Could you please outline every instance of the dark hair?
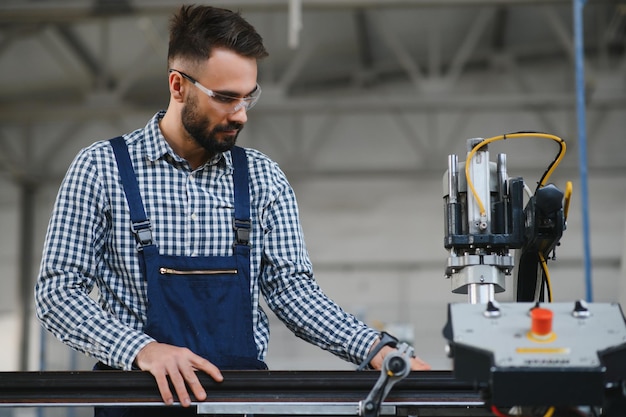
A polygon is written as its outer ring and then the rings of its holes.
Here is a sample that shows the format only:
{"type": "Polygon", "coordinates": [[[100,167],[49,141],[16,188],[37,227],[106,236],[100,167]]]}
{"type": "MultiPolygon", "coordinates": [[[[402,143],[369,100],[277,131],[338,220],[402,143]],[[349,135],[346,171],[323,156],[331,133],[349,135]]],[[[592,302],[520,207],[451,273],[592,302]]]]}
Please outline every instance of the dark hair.
{"type": "Polygon", "coordinates": [[[209,58],[214,47],[226,48],[246,57],[260,59],[269,55],[264,46],[262,38],[256,31],[253,26],[242,17],[239,12],[235,12],[225,9],[208,6],[185,5],[181,7],[178,13],[172,16],[170,23],[170,35],[168,55],[168,64],[174,59],[180,57],[194,62],[198,62],[209,58]]]}

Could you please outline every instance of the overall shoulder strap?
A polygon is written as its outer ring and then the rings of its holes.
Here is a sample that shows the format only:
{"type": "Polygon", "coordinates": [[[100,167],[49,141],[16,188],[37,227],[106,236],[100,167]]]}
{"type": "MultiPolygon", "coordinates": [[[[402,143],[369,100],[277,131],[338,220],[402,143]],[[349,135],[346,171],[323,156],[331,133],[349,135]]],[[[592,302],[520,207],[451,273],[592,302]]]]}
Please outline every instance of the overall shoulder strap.
{"type": "Polygon", "coordinates": [[[244,149],[235,145],[231,150],[234,168],[234,172],[233,176],[234,180],[235,219],[234,225],[236,236],[236,240],[235,244],[242,245],[248,245],[251,225],[250,216],[250,204],[249,181],[248,163],[246,153],[244,149]]]}
{"type": "Polygon", "coordinates": [[[131,223],[131,229],[135,236],[140,247],[152,244],[151,224],[149,219],[147,218],[141,197],[137,180],[124,138],[120,136],[110,140],[116,159],[130,211],[131,223]]]}

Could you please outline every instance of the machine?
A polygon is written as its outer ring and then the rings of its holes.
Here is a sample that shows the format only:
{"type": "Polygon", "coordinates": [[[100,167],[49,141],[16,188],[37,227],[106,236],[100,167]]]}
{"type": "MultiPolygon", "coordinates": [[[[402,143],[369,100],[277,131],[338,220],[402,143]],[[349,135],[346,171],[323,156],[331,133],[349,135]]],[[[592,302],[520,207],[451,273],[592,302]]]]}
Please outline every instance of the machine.
{"type": "Polygon", "coordinates": [[[450,253],[445,273],[451,280],[453,293],[468,294],[469,303],[484,303],[494,300],[494,294],[505,290],[505,276],[513,274],[515,263],[512,250],[519,250],[516,285],[516,301],[535,301],[543,299],[547,270],[540,268],[556,247],[566,227],[566,218],[571,192],[571,182],[567,187],[567,195],[552,184],[546,182],[565,154],[565,142],[556,136],[543,133],[514,133],[486,139],[471,139],[467,140],[468,152],[465,162],[459,162],[457,155],[449,155],[444,187],[445,229],[444,246],[450,253]],[[559,152],[542,177],[533,195],[521,177],[507,177],[507,154],[499,154],[496,162],[490,161],[488,145],[496,140],[536,137],[551,139],[559,143],[559,152]],[[537,275],[538,267],[543,272],[537,275]]]}
{"type": "Polygon", "coordinates": [[[468,294],[468,303],[453,303],[448,306],[448,318],[443,333],[448,342],[448,352],[453,361],[453,373],[456,378],[474,384],[481,392],[487,406],[491,406],[495,415],[506,415],[499,408],[516,409],[542,406],[546,416],[554,414],[555,406],[576,409],[586,406],[591,416],[626,416],[626,323],[620,306],[613,303],[587,303],[581,300],[569,303],[552,303],[552,293],[547,264],[565,230],[572,183],[563,192],[547,181],[565,153],[565,142],[552,134],[520,132],[486,139],[469,139],[467,158],[461,163],[456,155],[449,155],[448,170],[444,178],[445,233],[444,246],[450,252],[445,274],[451,281],[453,293],[468,294]],[[558,153],[532,193],[521,177],[508,177],[506,154],[499,154],[495,162],[490,161],[488,146],[493,141],[529,137],[549,139],[559,143],[558,153]],[[494,294],[505,291],[505,277],[513,275],[515,302],[498,303],[494,294]]]}

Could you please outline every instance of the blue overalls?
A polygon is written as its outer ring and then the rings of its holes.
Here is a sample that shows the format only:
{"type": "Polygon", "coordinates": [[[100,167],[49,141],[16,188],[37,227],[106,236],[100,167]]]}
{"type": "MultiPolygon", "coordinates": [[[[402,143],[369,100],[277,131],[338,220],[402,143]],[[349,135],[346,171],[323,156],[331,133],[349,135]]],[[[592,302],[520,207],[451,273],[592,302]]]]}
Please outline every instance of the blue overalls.
{"type": "MultiPolygon", "coordinates": [[[[131,227],[137,239],[139,259],[143,275],[147,282],[148,307],[144,332],[159,342],[188,348],[195,353],[207,359],[222,370],[267,369],[265,363],[257,359],[257,351],[253,336],[252,305],[250,293],[250,255],[249,236],[251,224],[247,158],[244,150],[238,146],[232,148],[235,210],[234,215],[235,239],[232,256],[204,256],[194,257],[161,255],[152,239],[151,224],[145,212],[136,178],[124,139],[120,137],[111,140],[130,210],[131,227]]],[[[97,417],[164,416],[197,415],[194,410],[184,410],[180,408],[107,408],[96,409],[97,417]]]]}

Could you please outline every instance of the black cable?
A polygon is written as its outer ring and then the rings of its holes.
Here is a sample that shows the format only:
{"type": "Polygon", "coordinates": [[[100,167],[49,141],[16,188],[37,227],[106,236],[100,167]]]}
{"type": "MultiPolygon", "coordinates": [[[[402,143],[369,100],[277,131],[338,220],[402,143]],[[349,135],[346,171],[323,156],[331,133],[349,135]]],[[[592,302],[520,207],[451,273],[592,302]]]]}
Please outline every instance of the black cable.
{"type": "Polygon", "coordinates": [[[537,185],[535,192],[539,189],[544,180],[553,167],[557,162],[559,158],[559,157],[563,151],[564,145],[563,141],[559,142],[559,147],[560,147],[559,151],[554,159],[549,165],[538,182],[537,185]]]}

